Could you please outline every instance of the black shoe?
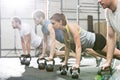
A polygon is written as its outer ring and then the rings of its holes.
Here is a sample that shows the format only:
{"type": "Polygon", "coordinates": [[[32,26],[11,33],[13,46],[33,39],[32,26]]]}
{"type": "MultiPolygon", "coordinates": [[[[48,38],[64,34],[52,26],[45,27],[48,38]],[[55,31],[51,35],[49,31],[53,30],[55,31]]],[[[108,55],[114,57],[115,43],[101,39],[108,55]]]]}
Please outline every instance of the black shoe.
{"type": "Polygon", "coordinates": [[[98,59],[96,59],[96,65],[97,63],[96,67],[99,67],[100,65],[101,60],[102,62],[102,58],[98,59]]]}

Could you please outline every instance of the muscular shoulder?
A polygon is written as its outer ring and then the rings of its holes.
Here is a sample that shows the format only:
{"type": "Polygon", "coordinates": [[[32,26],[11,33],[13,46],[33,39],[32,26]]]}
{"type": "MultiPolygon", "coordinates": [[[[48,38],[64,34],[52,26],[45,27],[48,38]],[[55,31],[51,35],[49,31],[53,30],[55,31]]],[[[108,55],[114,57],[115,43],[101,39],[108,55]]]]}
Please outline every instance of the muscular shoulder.
{"type": "Polygon", "coordinates": [[[72,27],[73,25],[73,27],[78,25],[76,24],[78,23],[69,23],[68,25],[72,27]]]}
{"type": "Polygon", "coordinates": [[[105,12],[106,15],[110,13],[111,11],[108,7],[107,9],[106,7],[105,12]]]}
{"type": "Polygon", "coordinates": [[[78,30],[80,28],[78,24],[76,23],[70,23],[68,24],[70,29],[72,30],[76,30],[74,29],[78,30]]]}
{"type": "Polygon", "coordinates": [[[106,21],[108,21],[110,16],[110,14],[112,14],[111,10],[108,8],[106,8],[105,11],[105,15],[106,21]]]}

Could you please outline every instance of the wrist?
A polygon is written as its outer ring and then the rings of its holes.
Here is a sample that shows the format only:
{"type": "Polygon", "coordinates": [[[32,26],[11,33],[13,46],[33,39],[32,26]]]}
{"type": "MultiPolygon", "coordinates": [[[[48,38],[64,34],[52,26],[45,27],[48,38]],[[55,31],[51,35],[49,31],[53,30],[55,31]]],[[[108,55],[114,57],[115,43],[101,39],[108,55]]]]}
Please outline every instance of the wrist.
{"type": "Polygon", "coordinates": [[[106,61],[106,64],[111,65],[111,61],[106,61]]]}

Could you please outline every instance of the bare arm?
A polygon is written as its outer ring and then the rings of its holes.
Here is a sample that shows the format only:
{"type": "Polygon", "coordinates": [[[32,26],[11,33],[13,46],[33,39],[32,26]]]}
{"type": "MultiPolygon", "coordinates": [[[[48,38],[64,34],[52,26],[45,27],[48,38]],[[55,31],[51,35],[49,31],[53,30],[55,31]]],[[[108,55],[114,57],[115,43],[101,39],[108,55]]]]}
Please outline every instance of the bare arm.
{"type": "Polygon", "coordinates": [[[107,44],[108,48],[107,53],[107,62],[110,66],[113,56],[114,50],[115,50],[116,40],[116,34],[112,27],[108,26],[107,29],[107,44]]]}
{"type": "Polygon", "coordinates": [[[50,34],[50,56],[48,57],[53,58],[54,54],[55,46],[55,32],[51,24],[49,24],[48,30],[50,34]]]}
{"type": "Polygon", "coordinates": [[[65,42],[65,59],[62,65],[67,65],[68,58],[70,50],[70,42],[68,41],[69,37],[66,30],[63,30],[65,42]]]}
{"type": "Polygon", "coordinates": [[[73,24],[72,26],[72,23],[69,27],[70,31],[71,32],[74,39],[74,42],[76,46],[76,63],[74,64],[79,65],[80,64],[81,52],[81,44],[80,40],[79,27],[77,24],[73,24]]]}
{"type": "Polygon", "coordinates": [[[26,34],[28,35],[25,35],[25,40],[26,44],[25,47],[26,45],[27,54],[30,54],[31,47],[30,42],[31,38],[30,34],[26,34]]]}
{"type": "Polygon", "coordinates": [[[42,50],[42,54],[45,54],[47,47],[47,35],[43,34],[43,43],[42,50]]]}
{"type": "Polygon", "coordinates": [[[23,54],[26,54],[26,50],[25,43],[22,37],[21,38],[21,43],[23,54]]]}

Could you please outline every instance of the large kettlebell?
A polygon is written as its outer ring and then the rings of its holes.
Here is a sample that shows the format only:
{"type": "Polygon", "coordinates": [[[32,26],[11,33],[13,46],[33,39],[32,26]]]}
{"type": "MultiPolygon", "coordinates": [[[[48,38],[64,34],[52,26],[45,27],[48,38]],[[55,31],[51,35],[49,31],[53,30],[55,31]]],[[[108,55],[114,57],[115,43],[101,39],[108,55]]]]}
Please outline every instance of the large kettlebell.
{"type": "Polygon", "coordinates": [[[53,58],[52,60],[48,61],[50,60],[45,60],[45,67],[47,72],[52,72],[54,69],[55,62],[53,58]]]}
{"type": "Polygon", "coordinates": [[[102,77],[102,80],[108,80],[112,74],[112,68],[111,67],[108,67],[106,68],[103,70],[101,67],[100,72],[100,73],[102,77]]]}
{"type": "Polygon", "coordinates": [[[62,66],[59,67],[60,73],[62,75],[67,75],[68,66],[66,65],[62,66]]]}
{"type": "Polygon", "coordinates": [[[104,69],[101,68],[100,70],[101,74],[105,74],[103,73],[106,72],[110,74],[111,76],[112,74],[112,68],[110,67],[108,67],[104,69]]]}
{"type": "Polygon", "coordinates": [[[30,65],[31,57],[30,55],[26,55],[25,58],[26,58],[25,63],[26,66],[29,66],[30,65]]]}
{"type": "Polygon", "coordinates": [[[38,65],[38,69],[42,70],[45,69],[45,59],[43,58],[40,59],[39,57],[37,60],[38,65]]]}
{"type": "Polygon", "coordinates": [[[79,68],[75,68],[75,69],[70,68],[70,72],[72,76],[73,79],[78,79],[79,78],[80,70],[79,68]]]}
{"type": "Polygon", "coordinates": [[[26,60],[25,55],[21,55],[19,58],[22,66],[23,65],[24,65],[26,60]]]}

